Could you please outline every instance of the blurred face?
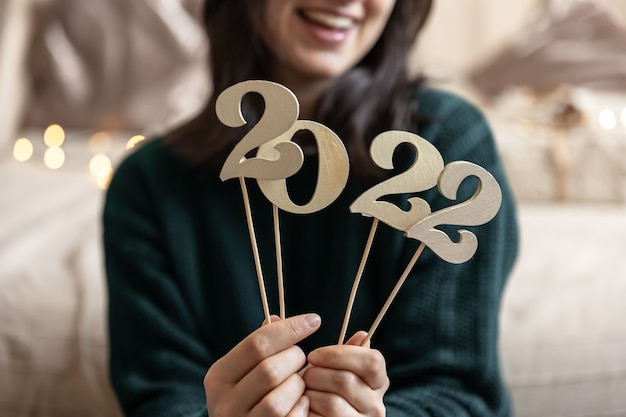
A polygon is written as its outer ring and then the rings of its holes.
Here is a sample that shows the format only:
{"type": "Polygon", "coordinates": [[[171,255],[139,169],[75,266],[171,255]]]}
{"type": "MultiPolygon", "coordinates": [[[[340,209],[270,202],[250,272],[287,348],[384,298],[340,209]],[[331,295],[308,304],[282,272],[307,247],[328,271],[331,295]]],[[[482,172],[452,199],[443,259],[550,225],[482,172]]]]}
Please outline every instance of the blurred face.
{"type": "Polygon", "coordinates": [[[395,4],[395,0],[265,0],[265,9],[263,25],[259,34],[264,43],[274,55],[274,75],[280,83],[293,79],[309,78],[318,79],[331,79],[339,76],[346,72],[359,62],[376,43],[386,24],[395,4]]]}

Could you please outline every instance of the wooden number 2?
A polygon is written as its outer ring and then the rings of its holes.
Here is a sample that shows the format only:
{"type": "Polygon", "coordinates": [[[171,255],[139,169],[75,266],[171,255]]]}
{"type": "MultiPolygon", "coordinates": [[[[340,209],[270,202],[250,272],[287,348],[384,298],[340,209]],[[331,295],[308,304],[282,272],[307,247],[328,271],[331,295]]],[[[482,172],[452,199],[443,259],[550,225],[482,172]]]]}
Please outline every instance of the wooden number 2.
{"type": "Polygon", "coordinates": [[[468,261],[476,252],[478,245],[478,240],[472,232],[463,229],[459,230],[459,241],[454,243],[446,233],[435,228],[444,225],[478,226],[488,222],[498,213],[502,198],[500,187],[492,175],[482,167],[466,161],[457,161],[446,165],[438,181],[438,187],[441,194],[452,200],[456,199],[456,194],[460,185],[464,179],[470,176],[477,176],[479,183],[477,190],[470,199],[457,205],[445,208],[433,213],[413,226],[406,232],[406,236],[420,241],[429,247],[440,257],[444,260],[451,263],[462,263],[468,261]]]}
{"type": "Polygon", "coordinates": [[[404,211],[392,203],[378,200],[385,195],[411,193],[428,190],[436,185],[438,177],[444,166],[443,158],[436,148],[425,139],[413,133],[401,131],[387,131],[374,138],[370,150],[372,158],[376,164],[382,168],[390,170],[394,168],[392,159],[395,150],[400,144],[405,143],[411,144],[416,150],[416,159],[409,169],[369,189],[356,199],[349,208],[351,212],[372,216],[389,225],[399,230],[405,231],[432,212],[430,206],[424,199],[416,197],[409,197],[410,211],[404,211]]]}
{"type": "Polygon", "coordinates": [[[290,140],[298,131],[305,130],[311,132],[315,138],[318,149],[319,160],[317,184],[313,195],[308,203],[304,205],[296,205],[289,197],[285,178],[275,180],[257,179],[260,188],[268,200],[281,209],[288,212],[300,214],[309,214],[320,210],[326,207],[336,200],[346,185],[349,173],[349,164],[348,155],[343,143],[337,135],[327,127],[317,122],[306,120],[298,120],[282,135],[260,147],[258,153],[258,157],[269,156],[273,148],[278,148],[280,144],[290,140]]]}
{"type": "Polygon", "coordinates": [[[281,135],[293,126],[299,116],[299,104],[294,94],[287,88],[279,84],[267,81],[244,81],[229,87],[220,94],[216,101],[216,113],[219,120],[229,127],[240,127],[247,124],[241,111],[241,103],[245,94],[252,92],[258,92],[265,101],[265,110],[260,120],[244,137],[234,148],[227,158],[220,173],[220,179],[224,181],[232,178],[241,177],[271,179],[286,178],[296,173],[301,167],[303,163],[303,153],[301,148],[295,143],[288,141],[277,142],[275,148],[264,151],[264,159],[259,156],[247,159],[246,155],[263,144],[281,135]]]}

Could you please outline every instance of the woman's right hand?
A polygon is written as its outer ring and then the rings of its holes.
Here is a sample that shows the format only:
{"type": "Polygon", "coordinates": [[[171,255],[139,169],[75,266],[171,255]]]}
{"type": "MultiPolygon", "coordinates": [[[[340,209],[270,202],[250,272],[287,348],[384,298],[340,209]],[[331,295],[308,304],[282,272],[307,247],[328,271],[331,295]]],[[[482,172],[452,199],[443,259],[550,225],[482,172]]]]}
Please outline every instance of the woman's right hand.
{"type": "Polygon", "coordinates": [[[223,357],[214,363],[208,371],[204,379],[204,385],[209,416],[214,417],[296,417],[308,415],[309,399],[304,396],[305,384],[298,372],[307,361],[304,352],[295,344],[314,333],[320,327],[321,319],[317,314],[306,314],[282,320],[277,318],[253,332],[223,357]]]}

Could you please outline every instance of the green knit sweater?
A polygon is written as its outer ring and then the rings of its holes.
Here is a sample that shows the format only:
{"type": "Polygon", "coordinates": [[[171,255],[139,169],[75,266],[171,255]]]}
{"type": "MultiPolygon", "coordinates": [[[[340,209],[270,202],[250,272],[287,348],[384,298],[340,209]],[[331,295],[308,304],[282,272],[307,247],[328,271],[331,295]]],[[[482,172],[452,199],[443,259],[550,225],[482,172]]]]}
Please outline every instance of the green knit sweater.
{"type": "MultiPolygon", "coordinates": [[[[109,293],[110,367],[112,383],[127,417],[198,416],[207,414],[202,380],[208,368],[264,320],[239,181],[221,182],[216,175],[198,180],[160,139],[154,139],[128,157],[117,170],[108,192],[104,216],[104,240],[109,293]]],[[[447,93],[431,90],[421,93],[419,112],[429,120],[419,126],[418,133],[436,145],[447,163],[461,159],[480,164],[495,176],[503,190],[503,203],[497,216],[484,226],[468,228],[478,236],[479,248],[473,259],[461,265],[447,264],[426,248],[374,337],[372,345],[386,356],[391,386],[385,398],[388,416],[508,416],[511,412],[508,394],[502,379],[497,349],[499,308],[504,284],[513,264],[517,248],[517,232],[514,203],[492,136],[484,118],[473,106],[447,93]]],[[[339,199],[322,211],[305,216],[280,212],[287,313],[318,312],[322,318],[322,329],[301,344],[304,351],[337,342],[347,300],[371,224],[371,219],[349,212],[348,206],[368,187],[351,179],[339,199]]],[[[380,224],[356,299],[348,335],[360,329],[367,330],[420,242],[405,238],[402,232],[380,224]]],[[[271,205],[251,180],[247,181],[271,312],[278,314],[278,303],[271,205]]],[[[291,193],[294,202],[305,203],[315,184],[317,164],[308,164],[295,176],[291,193]]],[[[434,189],[422,194],[434,210],[454,204],[434,189]]],[[[476,182],[469,179],[460,188],[458,200],[466,200],[476,190],[476,182]]],[[[396,199],[406,209],[406,197],[396,199]]],[[[448,229],[453,237],[457,228],[448,229]]]]}

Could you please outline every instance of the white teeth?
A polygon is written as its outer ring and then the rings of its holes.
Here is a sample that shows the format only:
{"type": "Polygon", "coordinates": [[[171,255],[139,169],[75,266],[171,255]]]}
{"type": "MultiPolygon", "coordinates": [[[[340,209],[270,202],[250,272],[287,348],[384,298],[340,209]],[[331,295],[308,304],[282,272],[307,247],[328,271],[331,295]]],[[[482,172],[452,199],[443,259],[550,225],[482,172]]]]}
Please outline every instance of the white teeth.
{"type": "Polygon", "coordinates": [[[312,21],[322,24],[333,29],[342,30],[350,28],[354,23],[352,19],[347,17],[341,16],[336,15],[318,11],[307,11],[303,13],[305,13],[306,17],[312,21]]]}

